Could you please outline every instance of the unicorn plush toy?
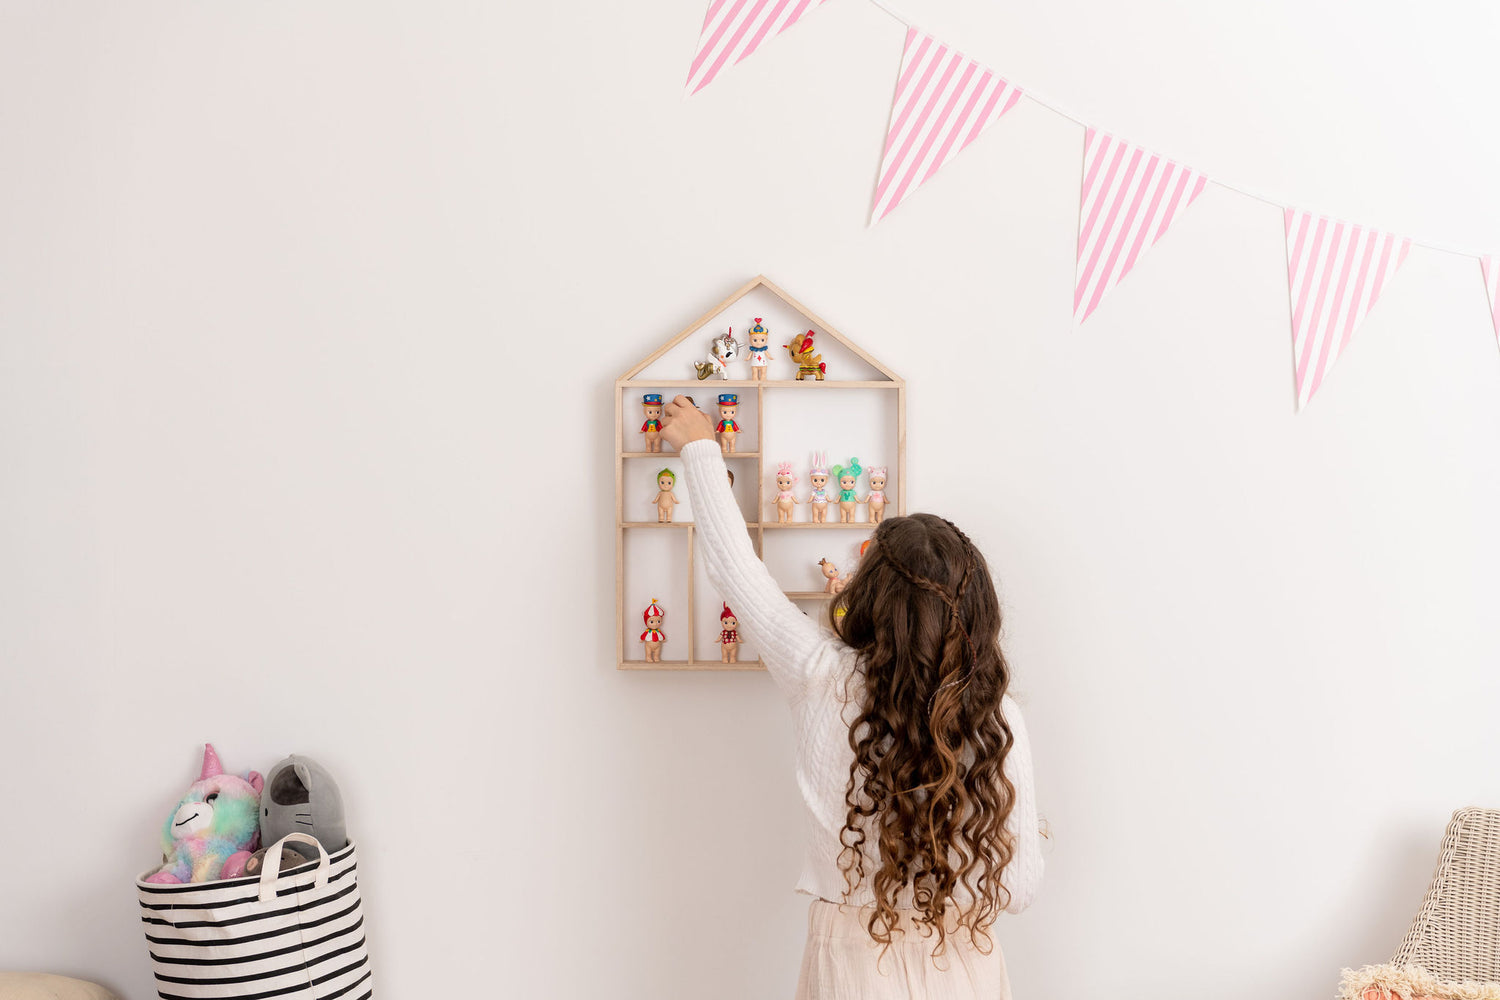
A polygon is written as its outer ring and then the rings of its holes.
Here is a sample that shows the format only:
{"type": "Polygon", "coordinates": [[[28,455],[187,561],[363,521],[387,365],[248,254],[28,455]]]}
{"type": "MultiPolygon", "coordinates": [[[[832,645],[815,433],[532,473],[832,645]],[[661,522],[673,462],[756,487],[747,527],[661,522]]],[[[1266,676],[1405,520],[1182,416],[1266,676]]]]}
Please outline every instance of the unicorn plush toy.
{"type": "Polygon", "coordinates": [[[245,863],[258,846],[260,795],[265,781],[259,773],[251,771],[243,778],[224,772],[214,747],[206,743],[201,773],[163,825],[162,841],[164,865],[144,880],[149,883],[169,884],[206,881],[235,877],[243,873],[245,863]]]}

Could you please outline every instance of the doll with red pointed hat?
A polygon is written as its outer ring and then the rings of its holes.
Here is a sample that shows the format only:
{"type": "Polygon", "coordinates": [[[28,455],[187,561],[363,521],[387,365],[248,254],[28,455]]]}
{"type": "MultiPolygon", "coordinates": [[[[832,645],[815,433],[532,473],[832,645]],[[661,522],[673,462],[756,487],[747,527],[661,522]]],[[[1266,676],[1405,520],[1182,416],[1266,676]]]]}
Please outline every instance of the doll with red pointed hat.
{"type": "Polygon", "coordinates": [[[720,417],[715,429],[723,454],[730,455],[735,453],[735,442],[739,429],[735,417],[737,413],[738,399],[736,393],[721,393],[718,398],[718,409],[720,417]]]}
{"type": "Polygon", "coordinates": [[[721,646],[721,663],[737,663],[740,640],[738,633],[738,622],[736,617],[725,602],[720,618],[721,626],[720,642],[721,646]]]}
{"type": "Polygon", "coordinates": [[[661,627],[664,620],[664,611],[659,605],[654,597],[643,613],[644,630],[639,637],[643,645],[645,662],[652,663],[661,661],[661,647],[667,639],[661,627]]]}

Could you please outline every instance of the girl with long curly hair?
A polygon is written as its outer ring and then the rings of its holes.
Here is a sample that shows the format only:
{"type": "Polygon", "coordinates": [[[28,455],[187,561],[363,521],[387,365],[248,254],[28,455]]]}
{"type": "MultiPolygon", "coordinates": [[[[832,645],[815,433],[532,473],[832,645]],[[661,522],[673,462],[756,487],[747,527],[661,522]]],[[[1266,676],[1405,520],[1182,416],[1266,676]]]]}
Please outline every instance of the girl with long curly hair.
{"type": "Polygon", "coordinates": [[[1010,671],[999,646],[1000,606],[984,557],[952,523],[929,514],[887,518],[875,527],[872,546],[832,605],[833,631],[824,630],[788,600],[755,553],[741,513],[726,483],[724,462],[708,418],[683,395],[666,406],[663,435],[681,454],[707,575],[731,606],[793,711],[797,743],[797,779],[809,817],[805,863],[797,888],[813,897],[797,997],[801,1000],[905,998],[1010,1000],[1004,959],[990,931],[1001,911],[1018,913],[1032,902],[1043,871],[1028,738],[1019,709],[1007,693],[1010,671]]]}

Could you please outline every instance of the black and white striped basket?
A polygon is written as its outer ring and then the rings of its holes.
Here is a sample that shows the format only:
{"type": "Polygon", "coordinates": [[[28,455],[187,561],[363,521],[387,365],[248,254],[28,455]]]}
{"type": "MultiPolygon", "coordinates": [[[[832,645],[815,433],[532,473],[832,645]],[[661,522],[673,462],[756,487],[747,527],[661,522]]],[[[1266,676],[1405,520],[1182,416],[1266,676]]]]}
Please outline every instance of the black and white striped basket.
{"type": "Polygon", "coordinates": [[[295,832],[268,848],[261,876],[181,885],[136,884],[159,996],[165,1000],[366,1000],[372,996],[354,842],[330,856],[313,837],[295,832]],[[283,844],[297,841],[317,848],[319,859],[278,875],[283,844]]]}

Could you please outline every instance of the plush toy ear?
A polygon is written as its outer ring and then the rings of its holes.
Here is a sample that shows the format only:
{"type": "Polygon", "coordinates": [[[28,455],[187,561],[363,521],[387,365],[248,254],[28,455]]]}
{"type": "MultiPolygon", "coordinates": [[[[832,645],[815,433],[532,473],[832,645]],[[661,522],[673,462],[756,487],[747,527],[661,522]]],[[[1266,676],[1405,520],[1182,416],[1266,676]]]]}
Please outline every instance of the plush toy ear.
{"type": "Polygon", "coordinates": [[[248,773],[246,780],[253,788],[257,794],[262,793],[264,786],[264,777],[258,772],[253,770],[248,773]]]}

